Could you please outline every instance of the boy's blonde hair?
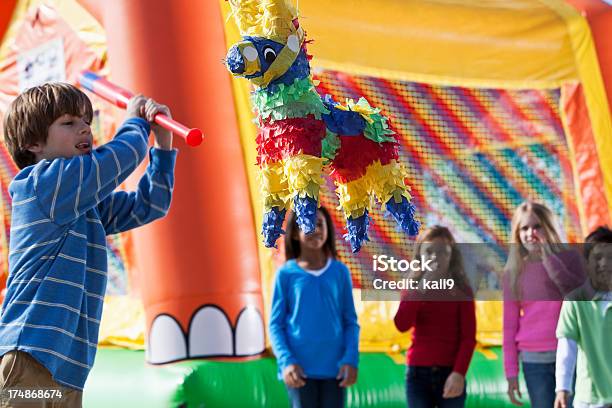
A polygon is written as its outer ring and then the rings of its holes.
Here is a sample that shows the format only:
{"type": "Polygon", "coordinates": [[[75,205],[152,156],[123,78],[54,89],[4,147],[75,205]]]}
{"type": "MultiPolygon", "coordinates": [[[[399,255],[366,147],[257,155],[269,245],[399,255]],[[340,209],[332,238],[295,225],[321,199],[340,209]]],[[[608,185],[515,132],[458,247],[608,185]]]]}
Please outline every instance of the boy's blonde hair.
{"type": "Polygon", "coordinates": [[[528,251],[523,245],[520,238],[520,222],[523,216],[529,213],[534,214],[540,222],[546,238],[547,242],[555,253],[562,250],[561,241],[554,222],[554,215],[548,207],[539,203],[530,201],[526,201],[519,205],[514,212],[511,223],[510,246],[508,259],[504,269],[506,274],[508,274],[508,280],[513,294],[517,299],[521,297],[518,285],[519,278],[524,266],[526,256],[528,255],[528,251]]]}
{"type": "Polygon", "coordinates": [[[46,143],[49,128],[56,119],[65,114],[84,117],[90,123],[93,116],[93,110],[90,99],[81,91],[72,85],[65,83],[47,83],[27,90],[19,95],[10,105],[4,117],[4,140],[10,154],[17,166],[22,169],[35,163],[35,155],[27,149],[32,145],[38,143],[46,143]]]}

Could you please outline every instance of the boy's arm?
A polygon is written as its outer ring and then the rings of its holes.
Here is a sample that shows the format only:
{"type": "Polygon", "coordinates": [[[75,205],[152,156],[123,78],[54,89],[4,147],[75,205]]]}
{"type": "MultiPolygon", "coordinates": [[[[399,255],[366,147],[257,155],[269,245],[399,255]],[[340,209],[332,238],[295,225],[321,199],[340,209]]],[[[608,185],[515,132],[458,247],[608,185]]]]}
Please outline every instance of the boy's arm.
{"type": "Polygon", "coordinates": [[[98,205],[99,215],[107,234],[114,234],[141,226],[166,215],[170,205],[174,183],[174,168],[177,154],[177,150],[164,150],[154,148],[150,149],[150,162],[145,173],[140,180],[137,190],[133,192],[118,191],[111,194],[98,205]]]}
{"type": "Polygon", "coordinates": [[[577,346],[581,341],[582,334],[579,322],[577,318],[577,312],[576,307],[584,302],[564,301],[561,310],[556,331],[556,335],[559,340],[558,343],[555,372],[556,382],[556,386],[555,390],[557,393],[556,401],[567,402],[567,396],[572,390],[572,377],[575,371],[577,356],[577,346]]]}
{"type": "Polygon", "coordinates": [[[572,392],[572,381],[577,359],[577,344],[573,339],[562,337],[558,339],[556,359],[556,369],[555,373],[556,383],[556,392],[563,391],[572,392]]]}
{"type": "Polygon", "coordinates": [[[359,337],[360,327],[358,323],[357,315],[355,310],[350,272],[346,266],[342,265],[343,272],[342,281],[341,281],[343,289],[341,293],[343,294],[343,299],[341,299],[343,305],[342,310],[342,317],[344,336],[345,351],[343,356],[340,361],[340,366],[347,364],[356,368],[358,367],[359,353],[359,337]]]}
{"type": "Polygon", "coordinates": [[[119,129],[114,139],[108,143],[97,148],[89,154],[77,156],[67,159],[43,160],[36,165],[32,173],[34,180],[34,189],[43,213],[48,214],[50,220],[60,225],[67,224],[95,206],[121,184],[145,157],[148,143],[149,124],[142,118],[129,118],[119,129]]]}
{"type": "Polygon", "coordinates": [[[281,272],[279,271],[276,278],[273,294],[269,327],[271,343],[281,372],[288,366],[292,364],[297,364],[297,360],[293,356],[289,347],[286,332],[287,303],[286,294],[282,287],[281,276],[281,272]]]}

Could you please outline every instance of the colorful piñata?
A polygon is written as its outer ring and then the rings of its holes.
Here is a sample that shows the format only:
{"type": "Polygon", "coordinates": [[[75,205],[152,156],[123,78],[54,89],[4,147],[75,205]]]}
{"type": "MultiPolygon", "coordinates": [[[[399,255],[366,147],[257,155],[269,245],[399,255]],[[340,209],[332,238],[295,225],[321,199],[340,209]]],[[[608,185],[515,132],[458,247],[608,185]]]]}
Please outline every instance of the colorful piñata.
{"type": "Polygon", "coordinates": [[[369,209],[372,196],[377,198],[405,232],[412,236],[417,235],[420,223],[414,218],[414,209],[408,187],[404,182],[405,172],[398,158],[398,145],[387,119],[363,98],[356,102],[349,100],[343,105],[333,101],[329,95],[322,98],[317,92],[310,72],[309,57],[306,52],[304,31],[299,24],[296,11],[283,0],[229,0],[234,18],[244,39],[230,48],[226,58],[227,67],[232,74],[247,78],[255,85],[252,100],[258,115],[257,162],[261,170],[264,201],[264,215],[262,233],[265,245],[272,248],[283,231],[282,225],[287,210],[293,207],[301,230],[308,234],[315,229],[316,213],[324,168],[328,168],[335,182],[340,205],[347,219],[347,237],[354,252],[358,252],[364,240],[368,240],[369,209]]]}

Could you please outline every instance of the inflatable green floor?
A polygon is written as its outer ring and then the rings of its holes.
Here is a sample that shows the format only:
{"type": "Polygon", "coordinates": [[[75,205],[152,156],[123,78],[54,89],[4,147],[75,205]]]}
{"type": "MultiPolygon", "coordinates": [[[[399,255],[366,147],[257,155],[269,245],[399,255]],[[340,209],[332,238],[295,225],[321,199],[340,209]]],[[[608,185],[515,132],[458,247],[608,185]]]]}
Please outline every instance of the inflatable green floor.
{"type": "MultiPolygon", "coordinates": [[[[144,351],[100,349],[86,386],[84,396],[84,408],[232,408],[289,407],[283,384],[276,377],[276,362],[272,357],[246,362],[187,361],[161,366],[151,366],[144,363],[144,351]]],[[[376,353],[361,353],[358,383],[349,389],[347,407],[406,407],[404,391],[404,379],[405,365],[397,363],[387,355],[376,353]]],[[[506,387],[500,348],[493,348],[485,355],[479,352],[475,353],[468,374],[468,408],[512,407],[505,394],[506,387]]],[[[526,389],[523,383],[522,390],[526,389]]]]}

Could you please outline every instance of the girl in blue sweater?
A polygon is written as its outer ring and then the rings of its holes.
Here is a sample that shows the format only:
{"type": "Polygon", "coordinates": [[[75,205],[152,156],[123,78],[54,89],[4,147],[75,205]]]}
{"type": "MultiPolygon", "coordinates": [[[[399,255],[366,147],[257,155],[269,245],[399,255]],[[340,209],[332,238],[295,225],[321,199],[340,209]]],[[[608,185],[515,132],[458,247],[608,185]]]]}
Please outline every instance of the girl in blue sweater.
{"type": "Polygon", "coordinates": [[[291,213],[287,222],[287,232],[285,240],[286,263],[277,272],[274,289],[270,322],[270,334],[273,350],[277,358],[280,379],[284,380],[292,408],[321,407],[344,407],[347,387],[355,383],[357,376],[359,328],[352,295],[352,283],[348,268],[336,258],[334,231],[331,218],[326,208],[320,207],[317,213],[317,223],[315,231],[307,235],[298,229],[295,214],[291,213]]]}

